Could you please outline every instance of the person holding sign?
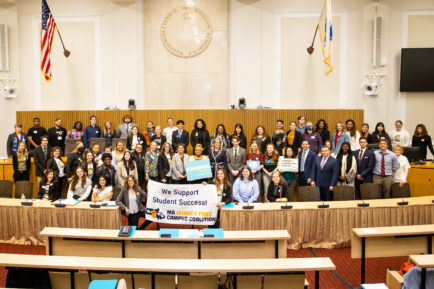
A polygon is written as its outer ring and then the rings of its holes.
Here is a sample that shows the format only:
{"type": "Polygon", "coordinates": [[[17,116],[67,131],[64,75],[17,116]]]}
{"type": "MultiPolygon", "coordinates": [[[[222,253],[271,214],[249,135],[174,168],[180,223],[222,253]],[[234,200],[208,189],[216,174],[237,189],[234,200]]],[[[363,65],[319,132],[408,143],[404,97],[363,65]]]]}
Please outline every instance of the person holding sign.
{"type": "Polygon", "coordinates": [[[225,149],[222,149],[222,145],[221,140],[217,138],[217,139],[214,140],[213,148],[211,150],[209,154],[210,164],[211,162],[212,175],[216,177],[216,172],[220,169],[225,169],[223,170],[227,171],[227,158],[225,149]]]}
{"type": "MultiPolygon", "coordinates": [[[[223,169],[218,169],[216,175],[216,176],[213,181],[215,185],[217,190],[217,194],[218,202],[217,207],[221,207],[224,205],[231,203],[233,199],[232,194],[232,187],[230,182],[229,181],[228,176],[225,170],[223,169]]],[[[218,212],[218,214],[216,222],[212,227],[218,228],[219,226],[219,222],[220,212],[218,212]]]]}
{"type": "Polygon", "coordinates": [[[252,171],[248,166],[244,166],[241,171],[241,175],[235,182],[233,186],[233,197],[236,202],[242,202],[246,203],[257,202],[260,192],[258,183],[253,177],[252,171]]]}
{"type": "Polygon", "coordinates": [[[272,182],[270,183],[268,187],[267,198],[269,202],[287,202],[290,197],[288,187],[285,181],[280,175],[279,171],[276,171],[272,172],[271,177],[272,182]]]}
{"type": "MultiPolygon", "coordinates": [[[[203,155],[203,152],[204,150],[202,145],[198,143],[194,148],[194,155],[189,157],[189,162],[191,162],[201,160],[208,158],[208,156],[203,155]]],[[[204,182],[208,182],[208,179],[206,178],[204,179],[196,179],[198,180],[189,181],[189,183],[194,184],[199,184],[204,182]]]]}
{"type": "Polygon", "coordinates": [[[178,143],[177,148],[177,153],[173,155],[173,157],[171,165],[172,177],[174,185],[175,184],[185,184],[187,183],[187,179],[186,172],[184,164],[189,161],[189,156],[186,154],[184,154],[185,149],[185,145],[182,143],[178,143]]]}
{"type": "Polygon", "coordinates": [[[261,191],[262,193],[262,189],[261,182],[262,184],[262,179],[261,168],[262,170],[264,164],[263,155],[259,150],[259,148],[258,143],[254,140],[252,140],[250,147],[250,151],[246,153],[244,164],[248,166],[251,171],[252,175],[252,177],[256,180],[261,191]]]}
{"type": "MultiPolygon", "coordinates": [[[[290,171],[291,170],[285,170],[287,169],[280,166],[284,162],[279,160],[279,169],[282,177],[283,177],[286,182],[288,189],[288,201],[292,202],[294,199],[294,193],[297,182],[296,170],[294,169],[290,171]]],[[[284,156],[282,157],[284,160],[288,159],[292,159],[295,163],[297,169],[298,171],[298,161],[295,157],[292,147],[286,147],[283,152],[284,156]]]]}
{"type": "Polygon", "coordinates": [[[172,158],[174,154],[171,144],[167,142],[162,145],[161,153],[159,154],[158,161],[158,166],[157,164],[159,178],[162,183],[172,184],[172,175],[171,168],[172,158]]]}
{"type": "MultiPolygon", "coordinates": [[[[278,170],[278,158],[279,156],[273,144],[268,144],[266,148],[266,150],[264,158],[264,165],[262,169],[262,177],[264,192],[267,190],[271,181],[271,177],[273,172],[278,170]]],[[[268,198],[265,194],[265,201],[268,202],[268,198]]]]}
{"type": "Polygon", "coordinates": [[[229,172],[229,179],[232,185],[234,183],[236,178],[238,178],[241,170],[244,164],[245,154],[246,154],[246,150],[240,146],[241,142],[239,137],[233,135],[231,139],[232,143],[232,148],[228,149],[226,153],[227,164],[229,172]]]}
{"type": "MultiPolygon", "coordinates": [[[[129,175],[126,180],[125,184],[117,198],[116,203],[119,207],[124,215],[128,218],[128,226],[138,226],[139,218],[141,217],[145,218],[145,213],[146,209],[143,205],[141,201],[142,198],[146,199],[147,195],[138,185],[136,177],[132,175],[129,175]]],[[[140,227],[145,227],[151,222],[146,221],[145,225],[140,227]]]]}

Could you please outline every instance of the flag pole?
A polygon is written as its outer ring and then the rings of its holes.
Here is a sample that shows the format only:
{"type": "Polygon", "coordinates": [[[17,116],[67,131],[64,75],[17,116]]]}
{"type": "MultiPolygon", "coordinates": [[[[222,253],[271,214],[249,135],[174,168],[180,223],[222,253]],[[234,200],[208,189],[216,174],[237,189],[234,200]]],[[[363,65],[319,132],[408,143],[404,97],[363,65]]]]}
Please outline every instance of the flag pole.
{"type": "Polygon", "coordinates": [[[312,54],[314,52],[314,48],[313,47],[314,43],[317,33],[318,29],[318,25],[317,24],[316,28],[312,42],[311,46],[307,48],[307,52],[310,54],[312,54]]]}
{"type": "Polygon", "coordinates": [[[58,33],[58,35],[61,41],[63,48],[64,52],[64,56],[67,57],[69,57],[70,53],[70,51],[66,49],[62,38],[61,35],[57,26],[57,23],[56,25],[56,29],[58,33]]]}

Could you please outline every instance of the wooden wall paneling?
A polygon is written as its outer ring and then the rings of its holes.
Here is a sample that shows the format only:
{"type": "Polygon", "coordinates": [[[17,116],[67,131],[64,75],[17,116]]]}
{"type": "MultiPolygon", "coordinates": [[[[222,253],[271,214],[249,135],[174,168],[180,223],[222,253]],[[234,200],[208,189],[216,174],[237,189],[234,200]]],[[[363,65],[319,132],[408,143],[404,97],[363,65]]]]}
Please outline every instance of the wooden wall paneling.
{"type": "Polygon", "coordinates": [[[24,131],[31,127],[33,118],[37,115],[41,120],[41,125],[47,128],[52,127],[56,118],[61,117],[63,121],[63,126],[68,130],[72,128],[74,122],[78,120],[82,122],[84,127],[88,125],[90,115],[97,115],[97,124],[102,128],[106,120],[111,120],[115,128],[122,122],[122,117],[126,114],[132,115],[134,122],[138,124],[141,131],[145,129],[147,121],[151,120],[156,125],[161,125],[163,128],[167,126],[167,118],[172,117],[175,121],[182,118],[185,122],[185,129],[191,132],[193,128],[195,120],[201,118],[205,120],[208,129],[211,135],[215,132],[216,125],[223,122],[228,133],[232,134],[236,123],[242,123],[249,142],[252,135],[257,125],[261,124],[266,128],[267,134],[272,135],[275,128],[275,123],[277,119],[283,119],[285,130],[288,130],[290,121],[296,121],[299,115],[303,115],[315,124],[318,119],[322,118],[326,120],[329,125],[329,130],[333,133],[336,122],[349,119],[353,119],[356,123],[357,128],[359,129],[364,119],[364,111],[357,109],[331,109],[323,110],[317,109],[293,110],[289,109],[263,110],[248,109],[244,110],[210,110],[201,109],[197,110],[138,110],[130,111],[126,110],[78,111],[16,111],[17,121],[23,124],[24,131]]]}

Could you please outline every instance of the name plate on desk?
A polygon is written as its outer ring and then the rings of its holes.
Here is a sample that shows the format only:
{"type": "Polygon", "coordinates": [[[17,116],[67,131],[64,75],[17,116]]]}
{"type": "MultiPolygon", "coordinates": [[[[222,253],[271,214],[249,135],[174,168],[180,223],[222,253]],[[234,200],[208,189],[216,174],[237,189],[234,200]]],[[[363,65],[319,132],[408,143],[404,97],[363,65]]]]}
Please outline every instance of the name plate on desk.
{"type": "Polygon", "coordinates": [[[159,236],[161,238],[198,238],[199,236],[199,230],[195,229],[160,229],[159,236]]]}
{"type": "Polygon", "coordinates": [[[224,232],[222,228],[204,228],[203,230],[204,238],[224,238],[224,232]]]}

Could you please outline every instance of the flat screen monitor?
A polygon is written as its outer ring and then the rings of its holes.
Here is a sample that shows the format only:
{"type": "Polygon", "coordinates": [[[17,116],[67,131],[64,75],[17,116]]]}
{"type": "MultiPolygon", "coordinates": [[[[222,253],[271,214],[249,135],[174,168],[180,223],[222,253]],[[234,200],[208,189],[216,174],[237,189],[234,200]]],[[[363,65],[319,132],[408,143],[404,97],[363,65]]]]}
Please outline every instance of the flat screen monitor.
{"type": "Polygon", "coordinates": [[[415,162],[420,160],[420,148],[418,147],[403,147],[404,151],[403,155],[406,156],[410,163],[411,162],[415,162]]]}
{"type": "Polygon", "coordinates": [[[425,92],[434,91],[434,48],[403,48],[401,52],[400,92],[425,92]]]}

